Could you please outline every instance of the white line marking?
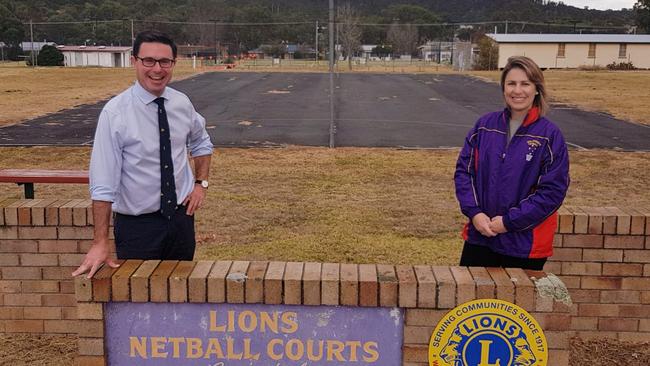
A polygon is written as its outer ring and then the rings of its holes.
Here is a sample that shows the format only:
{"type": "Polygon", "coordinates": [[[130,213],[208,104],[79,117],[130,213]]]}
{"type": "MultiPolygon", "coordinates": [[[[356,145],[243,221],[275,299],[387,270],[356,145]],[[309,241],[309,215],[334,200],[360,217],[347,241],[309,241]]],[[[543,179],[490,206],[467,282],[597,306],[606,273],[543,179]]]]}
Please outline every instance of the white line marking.
{"type": "Polygon", "coordinates": [[[566,144],[572,147],[576,148],[580,150],[585,150],[585,151],[589,149],[583,147],[579,145],[568,142],[566,142],[566,144]]]}

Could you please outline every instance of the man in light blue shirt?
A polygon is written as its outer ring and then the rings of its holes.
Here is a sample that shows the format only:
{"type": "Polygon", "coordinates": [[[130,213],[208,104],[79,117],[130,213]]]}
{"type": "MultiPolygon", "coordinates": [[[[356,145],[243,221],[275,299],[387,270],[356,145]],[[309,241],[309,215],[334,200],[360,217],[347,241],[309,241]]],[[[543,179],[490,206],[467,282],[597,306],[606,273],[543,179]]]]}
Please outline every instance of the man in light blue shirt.
{"type": "Polygon", "coordinates": [[[134,85],[109,101],[100,114],[90,162],[90,193],[93,201],[94,241],[83,262],[72,276],[87,272],[90,278],[104,263],[117,268],[117,263],[109,257],[108,231],[111,213],[115,213],[114,222],[116,251],[118,259],[165,259],[192,260],[195,248],[194,213],[203,204],[206,194],[213,145],[205,128],[205,119],[197,113],[186,95],[167,86],[171,78],[177,54],[176,45],[167,35],[155,31],[145,31],[135,38],[132,60],[138,78],[134,85]],[[196,177],[192,171],[188,155],[192,156],[196,177]]]}

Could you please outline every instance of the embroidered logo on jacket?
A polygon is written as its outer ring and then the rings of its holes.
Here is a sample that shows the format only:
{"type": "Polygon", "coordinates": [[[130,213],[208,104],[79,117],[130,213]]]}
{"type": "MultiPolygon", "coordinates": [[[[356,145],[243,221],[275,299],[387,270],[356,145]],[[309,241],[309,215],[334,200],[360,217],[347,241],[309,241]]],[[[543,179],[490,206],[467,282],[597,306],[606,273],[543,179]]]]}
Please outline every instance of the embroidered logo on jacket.
{"type": "Polygon", "coordinates": [[[533,154],[536,150],[537,148],[541,146],[541,144],[539,141],[535,140],[528,140],[527,143],[529,147],[528,150],[528,152],[525,157],[526,159],[526,161],[531,161],[533,156],[533,154]]]}

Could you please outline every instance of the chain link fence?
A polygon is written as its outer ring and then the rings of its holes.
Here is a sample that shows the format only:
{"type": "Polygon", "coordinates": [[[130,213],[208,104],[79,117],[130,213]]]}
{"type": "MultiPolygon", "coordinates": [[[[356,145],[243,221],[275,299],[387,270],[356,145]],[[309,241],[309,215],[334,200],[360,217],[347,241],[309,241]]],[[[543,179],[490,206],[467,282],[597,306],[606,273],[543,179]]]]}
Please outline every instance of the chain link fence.
{"type": "MultiPolygon", "coordinates": [[[[238,23],[224,22],[218,19],[199,22],[148,21],[122,19],[99,21],[32,23],[24,24],[24,33],[29,40],[22,44],[23,58],[30,53],[33,43],[36,53],[43,42],[52,42],[58,45],[75,45],[130,46],[134,35],[143,30],[156,29],[169,34],[179,46],[179,56],[185,58],[196,58],[203,66],[234,65],[247,69],[285,68],[289,69],[326,70],[329,49],[328,38],[328,24],[323,21],[314,21],[262,23],[238,23]]],[[[488,33],[561,33],[605,31],[624,32],[619,28],[578,27],[574,24],[563,24],[516,22],[506,22],[411,24],[403,24],[396,20],[391,24],[375,23],[360,23],[358,19],[339,8],[335,31],[336,55],[335,59],[337,71],[432,71],[445,67],[457,70],[468,70],[478,65],[485,68],[477,59],[481,39],[488,33]]],[[[3,57],[11,58],[10,53],[3,49],[3,57]]]]}

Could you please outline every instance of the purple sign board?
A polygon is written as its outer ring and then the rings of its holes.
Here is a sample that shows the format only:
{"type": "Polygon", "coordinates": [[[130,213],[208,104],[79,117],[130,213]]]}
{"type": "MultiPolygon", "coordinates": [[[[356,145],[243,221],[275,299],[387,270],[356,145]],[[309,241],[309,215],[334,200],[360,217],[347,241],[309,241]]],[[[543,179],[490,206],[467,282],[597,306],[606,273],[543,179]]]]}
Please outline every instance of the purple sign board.
{"type": "Polygon", "coordinates": [[[140,365],[263,366],[358,365],[366,364],[392,366],[401,364],[404,312],[398,308],[381,308],[239,304],[138,303],[107,303],[105,307],[106,331],[106,344],[109,366],[140,365]]]}

